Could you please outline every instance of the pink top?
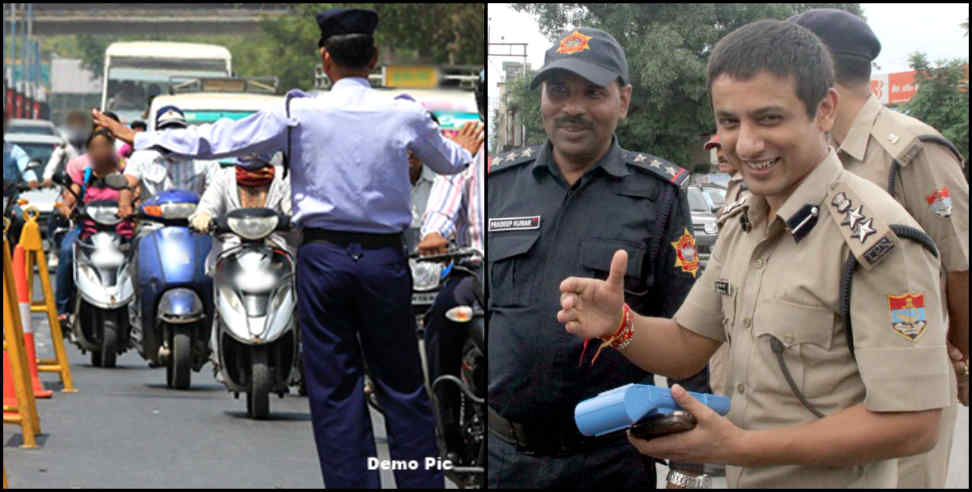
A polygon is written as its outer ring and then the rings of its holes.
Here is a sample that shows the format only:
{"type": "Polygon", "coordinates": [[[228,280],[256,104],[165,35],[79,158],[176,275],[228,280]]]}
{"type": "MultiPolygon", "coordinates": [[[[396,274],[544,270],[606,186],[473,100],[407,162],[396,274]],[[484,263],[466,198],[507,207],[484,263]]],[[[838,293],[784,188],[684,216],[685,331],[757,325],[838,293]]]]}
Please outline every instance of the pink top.
{"type": "MultiPolygon", "coordinates": [[[[100,188],[90,186],[86,188],[83,198],[83,202],[87,203],[104,200],[119,201],[121,192],[120,190],[116,190],[108,187],[100,188]]],[[[132,237],[134,228],[131,220],[124,220],[116,225],[116,232],[127,239],[132,237]]],[[[82,237],[88,237],[96,232],[95,223],[90,219],[84,219],[83,224],[82,237]]],[[[78,180],[79,184],[82,181],[78,180]]]]}
{"type": "Polygon", "coordinates": [[[131,144],[124,143],[118,151],[119,158],[126,158],[130,157],[134,150],[131,144]]]}

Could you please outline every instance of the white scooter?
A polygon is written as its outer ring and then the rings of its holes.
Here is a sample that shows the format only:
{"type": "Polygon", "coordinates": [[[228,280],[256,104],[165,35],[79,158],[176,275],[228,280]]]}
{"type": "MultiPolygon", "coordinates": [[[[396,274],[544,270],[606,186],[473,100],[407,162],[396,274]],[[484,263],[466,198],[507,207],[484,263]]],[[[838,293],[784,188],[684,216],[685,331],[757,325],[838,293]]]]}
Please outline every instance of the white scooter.
{"type": "Polygon", "coordinates": [[[286,232],[290,230],[289,218],[267,208],[237,209],[215,220],[212,233],[225,241],[218,255],[212,272],[215,304],[213,332],[217,360],[222,381],[237,398],[240,393],[247,393],[247,413],[250,418],[263,419],[269,415],[269,393],[277,393],[282,399],[298,376],[299,336],[295,324],[296,313],[295,268],[294,258],[270,238],[274,232],[286,232]]]}
{"type": "MultiPolygon", "coordinates": [[[[131,330],[126,308],[133,298],[134,291],[131,273],[132,255],[131,244],[116,232],[115,226],[122,221],[117,215],[119,204],[115,201],[97,201],[81,205],[82,200],[70,188],[71,180],[64,172],[54,175],[53,180],[67,188],[79,201],[75,223],[83,219],[91,219],[95,224],[96,232],[86,239],[79,238],[73,245],[73,274],[77,292],[73,311],[74,321],[71,327],[74,341],[82,351],[91,351],[92,365],[109,368],[115,367],[117,356],[129,348],[131,330]]],[[[120,190],[129,186],[126,178],[120,174],[113,174],[104,178],[106,186],[120,190]]]]}

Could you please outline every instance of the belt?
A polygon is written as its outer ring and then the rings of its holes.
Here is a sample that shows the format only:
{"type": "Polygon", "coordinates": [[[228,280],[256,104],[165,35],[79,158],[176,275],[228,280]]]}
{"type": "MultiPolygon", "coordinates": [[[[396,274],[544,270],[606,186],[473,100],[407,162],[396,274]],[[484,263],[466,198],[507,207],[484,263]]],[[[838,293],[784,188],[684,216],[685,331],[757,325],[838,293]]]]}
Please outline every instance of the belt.
{"type": "Polygon", "coordinates": [[[619,442],[625,437],[624,433],[614,433],[598,437],[590,437],[582,435],[576,428],[572,421],[569,425],[531,424],[522,424],[507,419],[499,415],[491,406],[487,405],[489,431],[502,440],[516,447],[518,452],[529,455],[540,456],[566,456],[601,447],[619,442]]]}
{"type": "Polygon", "coordinates": [[[388,247],[396,247],[401,248],[403,245],[403,233],[387,234],[378,234],[354,232],[333,231],[321,229],[305,228],[303,231],[303,245],[315,242],[323,242],[335,244],[341,246],[347,246],[348,244],[357,243],[367,249],[376,249],[388,247]]]}

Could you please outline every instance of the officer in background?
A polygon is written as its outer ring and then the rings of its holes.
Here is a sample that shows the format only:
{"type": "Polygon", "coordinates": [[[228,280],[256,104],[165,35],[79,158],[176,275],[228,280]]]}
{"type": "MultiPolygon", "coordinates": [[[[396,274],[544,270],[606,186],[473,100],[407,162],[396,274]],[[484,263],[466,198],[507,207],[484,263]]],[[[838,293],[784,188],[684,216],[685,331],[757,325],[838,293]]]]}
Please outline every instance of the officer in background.
{"type": "MultiPolygon", "coordinates": [[[[26,181],[32,189],[38,187],[38,180],[34,171],[27,168],[31,158],[21,147],[5,140],[3,144],[3,179],[5,183],[14,182],[18,183],[26,181]]],[[[24,221],[21,208],[17,205],[13,205],[10,229],[8,235],[9,244],[11,248],[18,242],[24,221]]],[[[5,135],[10,117],[8,111],[4,105],[3,127],[5,135]]]]}
{"type": "MultiPolygon", "coordinates": [[[[961,403],[968,406],[969,264],[969,187],[962,170],[963,159],[954,146],[932,127],[912,117],[883,106],[870,90],[871,61],[878,56],[881,46],[871,29],[857,16],[839,9],[814,9],[788,19],[815,33],[830,50],[834,61],[836,84],[840,102],[832,136],[845,169],[869,180],[888,191],[896,199],[933,239],[941,254],[943,274],[947,277],[945,292],[948,304],[950,350],[961,352],[955,358],[959,373],[961,403]]],[[[943,409],[938,445],[929,453],[899,459],[899,488],[943,488],[945,484],[953,434],[957,417],[957,403],[943,409]]]]}
{"type": "Polygon", "coordinates": [[[462,171],[473,159],[464,146],[476,150],[483,140],[481,129],[467,126],[455,137],[464,142],[463,147],[446,139],[419,104],[394,99],[371,88],[367,78],[379,55],[372,36],[379,20],[376,11],[360,9],[330,9],[316,16],[322,33],[319,44],[324,73],[335,83],[330,91],[311,98],[299,91],[290,91],[284,104],[236,121],[226,120],[179,130],[138,133],[109,121],[103,122],[140,150],[156,145],[176,154],[206,158],[222,158],[284,149],[292,171],[293,221],[303,228],[303,244],[297,253],[296,284],[304,358],[314,432],[325,485],[330,488],[379,488],[379,470],[368,468],[368,458],[378,458],[364,393],[362,355],[366,360],[385,412],[391,459],[417,461],[417,469],[395,470],[398,488],[443,488],[443,471],[425,467],[425,458],[437,456],[432,408],[424,386],[410,302],[412,284],[401,235],[411,222],[407,153],[410,149],[427,166],[444,175],[462,171]]]}
{"type": "MultiPolygon", "coordinates": [[[[642,368],[677,377],[698,371],[722,342],[730,344],[730,413],[724,418],[680,389],[672,389],[675,401],[699,420],[693,430],[647,441],[632,437],[631,443],[648,456],[726,463],[729,488],[889,488],[898,484],[897,458],[929,451],[935,446],[940,413],[956,397],[945,347],[946,319],[935,246],[908,213],[877,185],[844,170],[828,140],[838,105],[831,58],[814,34],[792,23],[766,19],[742,26],[717,42],[708,60],[707,81],[720,138],[730,160],[737,161],[752,195],[731,213],[720,232],[705,271],[672,319],[635,316],[622,330],[634,329],[630,344],[621,353],[642,368]]],[[[570,278],[561,284],[563,310],[557,316],[569,333],[589,337],[610,335],[617,331],[626,294],[622,281],[627,256],[619,250],[612,261],[610,280],[570,278]]]]}
{"type": "MultiPolygon", "coordinates": [[[[596,438],[581,436],[573,420],[574,407],[580,401],[617,386],[634,382],[653,383],[653,377],[615,353],[604,351],[594,360],[600,341],[590,344],[566,335],[554,318],[559,300],[558,285],[566,275],[607,276],[611,252],[623,247],[633,257],[624,281],[635,311],[655,316],[672,316],[695,280],[700,266],[686,196],[681,187],[690,175],[686,170],[655,156],[623,149],[614,134],[618,121],[626,116],[632,93],[624,51],[611,35],[598,29],[580,28],[562,36],[546,53],[544,66],[531,85],[541,85],[541,116],[548,139],[545,145],[521,149],[496,157],[488,174],[487,223],[489,295],[487,321],[489,328],[488,487],[552,487],[655,488],[654,461],[637,453],[618,434],[596,438]]],[[[696,391],[709,392],[705,368],[684,384],[696,391]]],[[[701,474],[702,464],[672,463],[675,473],[701,474]]]]}

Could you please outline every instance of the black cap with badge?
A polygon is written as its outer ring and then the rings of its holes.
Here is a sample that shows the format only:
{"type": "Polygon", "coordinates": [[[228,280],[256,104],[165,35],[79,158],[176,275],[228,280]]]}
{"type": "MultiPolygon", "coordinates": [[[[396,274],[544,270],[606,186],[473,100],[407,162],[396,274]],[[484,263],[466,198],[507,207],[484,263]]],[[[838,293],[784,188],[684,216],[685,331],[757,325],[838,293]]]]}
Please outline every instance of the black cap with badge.
{"type": "Polygon", "coordinates": [[[787,20],[808,29],[819,37],[835,56],[849,56],[862,58],[869,62],[874,60],[879,55],[881,48],[880,42],[867,24],[859,17],[849,12],[843,10],[827,8],[828,9],[814,9],[791,17],[787,20]]]}
{"type": "Polygon", "coordinates": [[[624,51],[614,37],[602,30],[591,28],[577,28],[561,36],[555,45],[546,52],[544,65],[534,78],[530,88],[535,88],[554,70],[565,70],[576,74],[600,86],[606,86],[619,77],[624,85],[629,83],[628,66],[624,51]]]}
{"type": "Polygon", "coordinates": [[[378,23],[378,15],[376,11],[370,9],[342,8],[333,8],[317,14],[316,19],[321,31],[321,37],[319,41],[319,47],[323,47],[327,39],[332,36],[347,34],[360,34],[373,35],[378,23]]]}

